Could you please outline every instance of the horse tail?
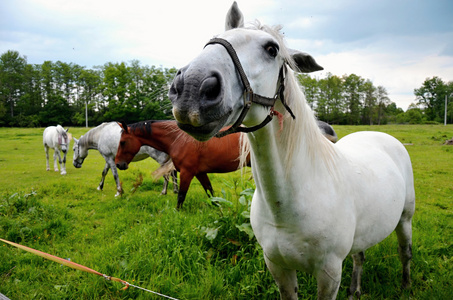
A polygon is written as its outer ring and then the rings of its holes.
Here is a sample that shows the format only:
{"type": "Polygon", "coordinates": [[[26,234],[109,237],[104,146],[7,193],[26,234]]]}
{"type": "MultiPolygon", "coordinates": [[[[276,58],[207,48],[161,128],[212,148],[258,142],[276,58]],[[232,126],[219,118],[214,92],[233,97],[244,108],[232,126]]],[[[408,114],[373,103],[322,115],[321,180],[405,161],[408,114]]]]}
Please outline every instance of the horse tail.
{"type": "Polygon", "coordinates": [[[250,147],[250,143],[245,133],[240,133],[239,142],[240,151],[239,152],[239,162],[238,169],[241,169],[247,166],[250,166],[250,153],[251,149],[250,147]]]}
{"type": "Polygon", "coordinates": [[[171,173],[174,169],[175,171],[175,167],[171,159],[169,159],[157,169],[153,172],[151,173],[155,181],[164,175],[171,173]]]}

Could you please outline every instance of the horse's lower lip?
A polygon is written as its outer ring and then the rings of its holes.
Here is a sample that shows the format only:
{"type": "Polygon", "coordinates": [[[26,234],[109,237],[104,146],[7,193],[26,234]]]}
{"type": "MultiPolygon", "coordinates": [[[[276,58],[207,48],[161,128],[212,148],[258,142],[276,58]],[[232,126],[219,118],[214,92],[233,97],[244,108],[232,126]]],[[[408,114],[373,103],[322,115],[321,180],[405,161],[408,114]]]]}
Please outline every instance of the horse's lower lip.
{"type": "Polygon", "coordinates": [[[217,128],[216,124],[212,123],[197,127],[189,124],[183,124],[178,122],[178,127],[192,136],[196,139],[201,141],[205,141],[212,137],[215,133],[215,129],[217,128]]]}
{"type": "Polygon", "coordinates": [[[225,114],[223,117],[217,118],[213,121],[200,126],[195,126],[188,124],[177,122],[178,127],[196,139],[200,141],[207,141],[220,131],[225,124],[230,114],[225,114]]]}

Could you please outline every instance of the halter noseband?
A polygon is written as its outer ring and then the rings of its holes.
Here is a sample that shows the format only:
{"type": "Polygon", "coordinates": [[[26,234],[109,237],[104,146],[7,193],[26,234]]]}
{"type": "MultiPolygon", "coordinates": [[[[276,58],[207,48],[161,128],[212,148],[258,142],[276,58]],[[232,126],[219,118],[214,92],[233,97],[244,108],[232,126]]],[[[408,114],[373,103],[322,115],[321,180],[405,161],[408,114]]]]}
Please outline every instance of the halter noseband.
{"type": "Polygon", "coordinates": [[[212,38],[205,46],[212,44],[219,44],[223,46],[230,56],[240,76],[245,89],[244,92],[244,107],[239,117],[233,125],[228,129],[224,131],[218,132],[215,136],[219,138],[235,132],[253,132],[263,127],[270,122],[275,114],[273,108],[277,99],[280,99],[285,108],[291,115],[293,119],[295,118],[294,114],[286,103],[284,97],[284,82],[286,70],[286,65],[283,64],[279,73],[277,92],[273,98],[265,97],[254,93],[252,89],[235,50],[231,44],[227,40],[219,38],[212,38]],[[270,113],[263,122],[255,126],[249,127],[240,127],[253,102],[265,106],[271,107],[270,113]]]}

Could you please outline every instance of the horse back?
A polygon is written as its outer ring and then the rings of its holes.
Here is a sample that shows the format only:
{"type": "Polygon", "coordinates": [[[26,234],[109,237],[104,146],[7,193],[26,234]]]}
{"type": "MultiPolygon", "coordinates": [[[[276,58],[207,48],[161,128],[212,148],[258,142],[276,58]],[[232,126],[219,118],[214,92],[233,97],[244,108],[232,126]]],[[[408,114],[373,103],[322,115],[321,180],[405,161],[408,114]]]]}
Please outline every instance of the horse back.
{"type": "Polygon", "coordinates": [[[341,139],[337,144],[337,146],[348,151],[355,149],[355,152],[359,151],[364,158],[369,157],[369,159],[373,159],[379,152],[389,157],[398,168],[402,176],[410,181],[407,183],[413,182],[413,177],[411,161],[408,153],[404,146],[397,139],[386,133],[370,131],[363,131],[350,134],[341,139]]]}
{"type": "Polygon", "coordinates": [[[58,144],[58,135],[57,131],[56,126],[50,126],[46,128],[45,129],[43,133],[43,145],[46,146],[53,148],[58,144]]]}
{"type": "Polygon", "coordinates": [[[404,215],[409,220],[415,211],[415,197],[412,167],[409,155],[404,146],[395,138],[387,134],[379,132],[359,132],[348,135],[335,144],[343,154],[343,164],[348,165],[344,169],[349,170],[349,181],[344,185],[349,187],[349,193],[354,200],[354,204],[357,220],[353,249],[364,249],[380,241],[379,235],[382,239],[392,232],[404,215]],[[368,234],[374,230],[380,233],[373,236],[368,234]],[[377,231],[376,224],[380,224],[377,231]],[[358,191],[362,191],[358,197],[358,191]]]}

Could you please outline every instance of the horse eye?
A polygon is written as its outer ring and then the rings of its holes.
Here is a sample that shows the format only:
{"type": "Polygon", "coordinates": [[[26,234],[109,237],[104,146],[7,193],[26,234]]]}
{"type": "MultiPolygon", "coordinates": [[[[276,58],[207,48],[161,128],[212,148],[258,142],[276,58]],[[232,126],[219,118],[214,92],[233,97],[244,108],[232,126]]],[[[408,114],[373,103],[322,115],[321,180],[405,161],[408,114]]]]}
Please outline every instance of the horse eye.
{"type": "Polygon", "coordinates": [[[270,56],[275,58],[277,56],[279,49],[277,45],[273,44],[269,44],[265,46],[265,49],[266,51],[270,56]]]}
{"type": "Polygon", "coordinates": [[[125,145],[125,141],[120,141],[120,145],[123,146],[125,145]]]}

